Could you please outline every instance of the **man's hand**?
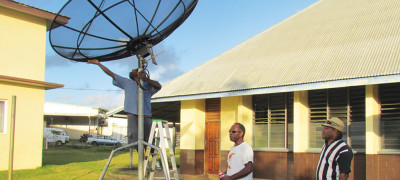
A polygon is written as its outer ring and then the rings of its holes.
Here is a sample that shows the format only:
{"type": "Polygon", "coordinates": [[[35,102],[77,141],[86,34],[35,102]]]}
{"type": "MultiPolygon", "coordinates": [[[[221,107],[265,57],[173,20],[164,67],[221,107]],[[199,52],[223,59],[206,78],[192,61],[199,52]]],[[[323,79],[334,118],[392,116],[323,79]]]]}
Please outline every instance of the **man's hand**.
{"type": "Polygon", "coordinates": [[[339,180],[347,180],[349,177],[349,173],[340,173],[339,180]]]}
{"type": "Polygon", "coordinates": [[[93,60],[89,60],[88,59],[87,64],[94,64],[99,66],[104,72],[115,80],[115,74],[106,67],[101,64],[97,59],[91,59],[93,60]]]}
{"type": "Polygon", "coordinates": [[[144,81],[148,82],[150,79],[148,78],[146,73],[142,72],[137,72],[137,77],[138,77],[144,81]]]}
{"type": "Polygon", "coordinates": [[[96,59],[92,59],[94,60],[88,60],[87,64],[94,64],[98,65],[101,63],[96,59]]]}

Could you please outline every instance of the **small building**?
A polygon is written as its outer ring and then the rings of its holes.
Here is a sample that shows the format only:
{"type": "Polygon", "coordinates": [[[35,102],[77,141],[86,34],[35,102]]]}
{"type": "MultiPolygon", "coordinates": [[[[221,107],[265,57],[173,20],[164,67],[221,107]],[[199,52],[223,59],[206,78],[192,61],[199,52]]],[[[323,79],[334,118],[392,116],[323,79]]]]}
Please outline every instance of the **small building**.
{"type": "Polygon", "coordinates": [[[107,121],[104,117],[105,112],[103,109],[99,108],[84,106],[66,104],[47,102],[45,102],[44,107],[44,119],[45,127],[53,127],[57,128],[64,129],[70,137],[70,139],[79,139],[83,134],[87,134],[92,135],[102,134],[103,128],[108,126],[107,121]]]}
{"type": "Polygon", "coordinates": [[[181,131],[180,160],[181,174],[214,174],[227,169],[227,155],[233,144],[229,139],[228,131],[234,122],[243,123],[246,128],[245,140],[254,148],[254,177],[270,179],[314,179],[320,151],[324,142],[321,137],[321,124],[328,118],[336,116],[342,119],[346,125],[346,133],[344,138],[354,151],[354,156],[349,179],[397,179],[400,166],[400,83],[400,1],[374,0],[320,0],[307,8],[173,80],[166,84],[152,99],[153,104],[181,104],[177,107],[171,106],[170,111],[180,112],[179,119],[181,131]]]}
{"type": "MultiPolygon", "coordinates": [[[[2,144],[0,147],[0,170],[7,170],[9,166],[10,155],[10,149],[14,151],[13,164],[13,169],[32,169],[42,166],[43,117],[43,107],[45,90],[63,87],[64,85],[47,82],[45,82],[45,61],[46,31],[50,30],[50,25],[56,14],[10,0],[0,0],[0,83],[0,141],[2,144]],[[14,141],[10,141],[10,137],[14,137],[14,141]],[[12,123],[16,126],[11,127],[12,123]]],[[[68,20],[67,16],[59,18],[60,24],[66,24],[68,20]]]]}

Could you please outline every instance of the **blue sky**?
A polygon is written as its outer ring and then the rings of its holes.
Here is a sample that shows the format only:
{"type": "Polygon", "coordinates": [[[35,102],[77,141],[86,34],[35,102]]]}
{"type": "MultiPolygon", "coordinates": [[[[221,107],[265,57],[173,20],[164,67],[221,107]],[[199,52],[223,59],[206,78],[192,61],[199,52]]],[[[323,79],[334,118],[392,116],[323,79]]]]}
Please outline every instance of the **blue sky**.
{"type": "MultiPolygon", "coordinates": [[[[151,78],[159,81],[162,85],[169,81],[228,50],[289,17],[316,2],[318,0],[199,0],[199,3],[189,18],[166,39],[154,47],[155,53],[166,51],[157,57],[158,66],[149,63],[149,69],[151,78]]],[[[112,85],[110,77],[106,75],[96,66],[90,64],[73,62],[61,57],[53,51],[49,43],[47,43],[46,52],[46,70],[45,81],[55,83],[64,84],[65,88],[59,89],[47,90],[45,94],[45,102],[53,102],[113,109],[123,104],[123,91],[112,85]]],[[[137,60],[134,56],[128,58],[102,63],[115,73],[119,74],[126,77],[131,69],[137,67],[137,60]]],[[[17,0],[19,2],[57,13],[67,1],[65,0],[17,0]]]]}

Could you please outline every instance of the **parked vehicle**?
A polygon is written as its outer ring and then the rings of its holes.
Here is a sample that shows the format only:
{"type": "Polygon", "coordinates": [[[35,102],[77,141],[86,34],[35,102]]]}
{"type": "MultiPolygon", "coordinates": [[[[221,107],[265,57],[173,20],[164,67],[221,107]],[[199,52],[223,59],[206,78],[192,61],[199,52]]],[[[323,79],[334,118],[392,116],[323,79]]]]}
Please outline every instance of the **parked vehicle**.
{"type": "Polygon", "coordinates": [[[124,142],[125,141],[118,140],[110,136],[100,135],[94,135],[96,136],[88,137],[87,143],[93,145],[93,146],[102,145],[119,146],[121,146],[124,142]]]}
{"type": "Polygon", "coordinates": [[[47,142],[55,143],[55,144],[59,146],[60,145],[70,142],[70,140],[69,136],[63,129],[55,128],[44,128],[43,131],[43,137],[46,138],[47,138],[47,142]]]}

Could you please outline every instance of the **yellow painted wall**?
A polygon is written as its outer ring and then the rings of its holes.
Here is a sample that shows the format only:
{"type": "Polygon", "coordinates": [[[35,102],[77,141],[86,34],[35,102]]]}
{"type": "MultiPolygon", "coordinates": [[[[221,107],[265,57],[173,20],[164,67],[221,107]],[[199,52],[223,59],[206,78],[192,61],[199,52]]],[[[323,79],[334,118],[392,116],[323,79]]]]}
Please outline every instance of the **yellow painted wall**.
{"type": "Polygon", "coordinates": [[[253,121],[252,100],[252,96],[236,96],[234,97],[229,97],[221,98],[221,136],[220,134],[221,140],[221,150],[229,150],[233,146],[233,142],[230,141],[228,132],[232,125],[237,122],[242,124],[245,126],[246,132],[244,140],[252,146],[253,142],[253,121]]]}
{"type": "Polygon", "coordinates": [[[15,11],[0,7],[0,61],[0,74],[8,76],[44,81],[45,69],[46,24],[46,20],[15,11]]]}
{"type": "Polygon", "coordinates": [[[296,152],[304,152],[308,149],[309,145],[309,120],[308,99],[308,92],[306,91],[301,91],[297,92],[294,92],[294,103],[293,110],[294,114],[293,118],[294,124],[293,134],[294,144],[293,151],[296,152]]]}
{"type": "MultiPolygon", "coordinates": [[[[0,7],[0,75],[2,75],[35,80],[44,81],[45,65],[46,20],[15,11],[0,7]]],[[[0,83],[0,99],[7,100],[7,106],[6,133],[0,134],[0,141],[2,144],[0,147],[0,170],[8,170],[8,163],[10,132],[9,128],[11,116],[11,100],[13,95],[17,96],[16,117],[14,165],[14,169],[27,169],[40,167],[42,162],[42,145],[43,119],[44,89],[41,89],[28,86],[20,86],[10,83],[0,83]]]]}
{"type": "Polygon", "coordinates": [[[380,148],[379,128],[380,112],[379,97],[378,88],[379,90],[378,85],[368,85],[365,89],[366,103],[365,101],[366,107],[365,106],[366,118],[366,154],[377,154],[380,148]]]}
{"type": "Polygon", "coordinates": [[[11,111],[11,106],[12,96],[16,95],[16,107],[14,147],[14,169],[30,169],[40,167],[42,162],[42,150],[43,128],[43,117],[44,89],[38,89],[25,86],[13,86],[2,84],[0,84],[0,99],[7,100],[7,110],[6,134],[0,134],[0,141],[2,144],[0,147],[0,170],[7,170],[8,166],[10,137],[11,111]]]}
{"type": "Polygon", "coordinates": [[[197,150],[204,149],[205,143],[205,99],[199,100],[193,100],[181,101],[181,131],[180,138],[181,136],[180,145],[181,149],[186,149],[197,150]]]}

